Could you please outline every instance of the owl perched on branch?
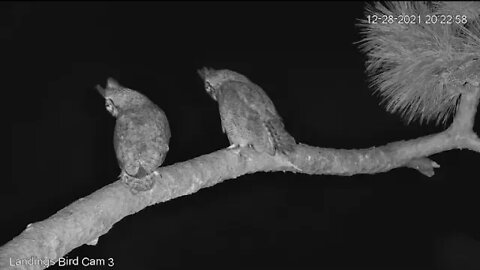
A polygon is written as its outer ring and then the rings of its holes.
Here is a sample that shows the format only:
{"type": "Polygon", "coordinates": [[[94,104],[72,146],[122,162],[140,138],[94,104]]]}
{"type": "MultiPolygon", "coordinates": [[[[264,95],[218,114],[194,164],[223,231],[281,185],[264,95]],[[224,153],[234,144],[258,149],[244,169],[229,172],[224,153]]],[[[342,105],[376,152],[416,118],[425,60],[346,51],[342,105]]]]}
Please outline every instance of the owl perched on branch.
{"type": "Polygon", "coordinates": [[[227,70],[217,70],[206,68],[197,71],[204,81],[206,90],[212,98],[218,102],[223,132],[227,134],[231,147],[243,147],[247,146],[252,147],[259,152],[265,152],[273,156],[278,152],[285,154],[293,151],[296,144],[295,140],[285,129],[281,118],[277,112],[273,103],[262,89],[244,76],[233,71],[227,70]]]}
{"type": "Polygon", "coordinates": [[[123,87],[113,79],[109,78],[105,89],[97,85],[96,87],[99,92],[105,99],[106,110],[116,117],[116,122],[114,134],[114,146],[121,173],[120,177],[131,188],[136,191],[143,191],[151,189],[154,183],[151,173],[162,164],[169,149],[168,143],[171,135],[167,118],[164,112],[156,105],[145,96],[134,90],[123,87]]]}

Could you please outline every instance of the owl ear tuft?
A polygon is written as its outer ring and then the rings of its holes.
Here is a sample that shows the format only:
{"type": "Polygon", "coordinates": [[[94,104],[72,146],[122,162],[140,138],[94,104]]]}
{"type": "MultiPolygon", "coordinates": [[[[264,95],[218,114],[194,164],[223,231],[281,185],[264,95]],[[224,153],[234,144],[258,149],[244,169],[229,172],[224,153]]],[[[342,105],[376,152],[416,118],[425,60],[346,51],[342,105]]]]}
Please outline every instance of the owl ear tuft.
{"type": "Polygon", "coordinates": [[[107,88],[118,88],[122,87],[116,80],[110,77],[107,80],[107,88]]]}
{"type": "Polygon", "coordinates": [[[207,68],[201,68],[203,69],[199,69],[198,68],[197,73],[203,81],[204,80],[205,80],[206,75],[205,72],[206,74],[205,69],[207,68]]]}
{"type": "Polygon", "coordinates": [[[202,79],[203,80],[207,80],[215,70],[211,68],[205,67],[202,68],[198,70],[197,71],[197,72],[202,79]]]}
{"type": "Polygon", "coordinates": [[[102,88],[101,86],[97,84],[95,87],[95,88],[99,93],[103,97],[105,98],[106,94],[106,89],[102,88]]]}

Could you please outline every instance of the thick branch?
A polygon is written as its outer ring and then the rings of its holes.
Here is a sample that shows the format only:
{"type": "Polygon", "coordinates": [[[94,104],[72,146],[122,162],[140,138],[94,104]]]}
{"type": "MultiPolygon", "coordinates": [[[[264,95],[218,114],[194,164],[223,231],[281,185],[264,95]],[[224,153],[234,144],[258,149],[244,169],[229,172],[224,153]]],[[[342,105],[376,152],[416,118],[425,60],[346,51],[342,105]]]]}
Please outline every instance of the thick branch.
{"type": "Polygon", "coordinates": [[[29,225],[21,234],[0,248],[0,269],[43,269],[46,265],[41,263],[55,261],[77,247],[86,243],[92,243],[99,237],[109,231],[112,226],[123,218],[139,211],[148,206],[174,198],[192,193],[201,188],[210,186],[231,178],[235,178],[241,175],[261,171],[288,170],[290,165],[283,157],[278,156],[272,157],[267,154],[260,154],[250,149],[242,149],[241,154],[238,149],[228,149],[219,151],[184,162],[169,166],[159,168],[154,188],[148,192],[133,194],[121,181],[117,181],[103,188],[84,198],[80,199],[61,210],[46,220],[29,225]],[[23,259],[29,259],[33,257],[37,264],[31,266],[24,262],[19,264],[17,268],[11,266],[23,259]]]}
{"type": "Polygon", "coordinates": [[[156,183],[152,190],[142,193],[134,194],[119,181],[113,183],[84,198],[80,199],[61,210],[46,220],[29,225],[21,234],[0,248],[0,269],[42,269],[48,266],[39,262],[55,261],[77,247],[86,243],[93,243],[102,235],[108,232],[112,226],[123,218],[151,205],[195,192],[199,189],[217,184],[226,179],[232,179],[245,174],[263,171],[287,171],[317,174],[351,175],[359,173],[377,173],[403,166],[412,167],[427,175],[433,175],[433,169],[439,165],[425,157],[429,155],[456,148],[461,149],[466,148],[480,153],[480,139],[471,131],[480,93],[478,87],[462,95],[458,112],[450,128],[443,132],[409,141],[394,142],[383,146],[357,150],[341,150],[320,148],[299,144],[293,154],[287,157],[279,155],[273,156],[246,148],[240,149],[225,149],[187,161],[157,169],[156,183]],[[33,265],[18,260],[27,260],[33,258],[33,265]]]}
{"type": "Polygon", "coordinates": [[[297,152],[291,158],[292,163],[304,173],[313,174],[321,174],[350,175],[362,173],[373,173],[384,172],[395,168],[404,166],[414,168],[428,176],[433,176],[433,169],[440,166],[438,164],[426,158],[427,156],[444,151],[455,149],[468,149],[473,151],[480,152],[480,141],[477,135],[472,130],[474,123],[475,116],[480,96],[480,87],[471,87],[467,92],[463,93],[458,108],[456,115],[450,127],[446,130],[440,133],[406,141],[393,142],[383,146],[357,150],[331,149],[314,147],[303,145],[297,148],[297,152]]]}

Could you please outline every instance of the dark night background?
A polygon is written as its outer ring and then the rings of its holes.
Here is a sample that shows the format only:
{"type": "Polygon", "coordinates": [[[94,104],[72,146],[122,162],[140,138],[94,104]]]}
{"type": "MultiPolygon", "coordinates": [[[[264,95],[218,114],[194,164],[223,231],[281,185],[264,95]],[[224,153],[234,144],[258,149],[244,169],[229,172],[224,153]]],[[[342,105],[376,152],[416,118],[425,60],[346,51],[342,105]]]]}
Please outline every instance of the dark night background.
{"type": "MultiPolygon", "coordinates": [[[[284,119],[287,129],[300,142],[317,146],[339,148],[363,148],[398,140],[410,139],[440,131],[444,128],[430,125],[405,125],[399,117],[385,112],[369,89],[364,70],[364,58],[353,43],[360,38],[354,24],[362,15],[363,4],[359,2],[253,3],[130,2],[112,3],[19,3],[1,3],[1,30],[4,58],[12,61],[4,75],[13,82],[1,91],[11,93],[7,118],[13,116],[12,137],[12,176],[1,189],[0,246],[21,233],[29,223],[45,219],[72,202],[114,181],[119,173],[113,149],[114,118],[105,111],[103,98],[93,89],[96,84],[104,85],[110,76],[129,88],[140,90],[164,110],[170,122],[172,137],[165,165],[187,160],[228,146],[227,137],[222,133],[217,105],[205,92],[196,70],[204,66],[231,69],[245,75],[265,89],[284,119]]],[[[180,269],[195,268],[232,269],[241,268],[276,269],[362,267],[397,269],[480,269],[480,235],[478,183],[480,155],[469,151],[453,150],[432,156],[441,166],[434,177],[428,178],[411,169],[396,169],[386,173],[348,177],[278,173],[259,173],[243,176],[168,202],[150,207],[117,223],[95,246],[82,246],[68,254],[68,258],[114,259],[116,269],[180,269]]],[[[79,269],[79,267],[53,267],[50,269],[79,269]]]]}

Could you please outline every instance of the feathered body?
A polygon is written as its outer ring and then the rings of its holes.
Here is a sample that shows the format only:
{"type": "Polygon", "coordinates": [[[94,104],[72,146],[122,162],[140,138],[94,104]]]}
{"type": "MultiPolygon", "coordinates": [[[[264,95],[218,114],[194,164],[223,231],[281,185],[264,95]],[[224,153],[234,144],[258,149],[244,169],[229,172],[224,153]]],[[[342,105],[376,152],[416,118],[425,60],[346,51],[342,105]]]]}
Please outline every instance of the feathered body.
{"type": "Polygon", "coordinates": [[[223,132],[227,134],[229,141],[232,145],[243,147],[250,146],[259,152],[265,152],[273,156],[278,151],[285,154],[294,150],[295,140],[285,129],[281,118],[277,112],[272,101],[260,87],[241,74],[228,70],[216,70],[205,68],[198,71],[205,83],[206,91],[210,94],[212,98],[218,102],[223,132]]]}
{"type": "MultiPolygon", "coordinates": [[[[121,176],[127,183],[141,183],[131,178],[142,179],[151,173],[162,164],[169,149],[168,143],[171,136],[168,121],[164,112],[156,105],[145,96],[134,90],[126,88],[120,85],[114,80],[110,78],[107,82],[107,87],[103,89],[97,85],[98,91],[103,95],[106,101],[106,108],[116,118],[116,122],[114,134],[114,146],[119,165],[122,171],[121,176]]],[[[143,188],[147,188],[151,183],[149,183],[143,188]]]]}

